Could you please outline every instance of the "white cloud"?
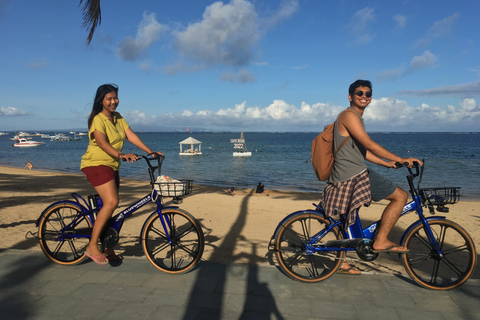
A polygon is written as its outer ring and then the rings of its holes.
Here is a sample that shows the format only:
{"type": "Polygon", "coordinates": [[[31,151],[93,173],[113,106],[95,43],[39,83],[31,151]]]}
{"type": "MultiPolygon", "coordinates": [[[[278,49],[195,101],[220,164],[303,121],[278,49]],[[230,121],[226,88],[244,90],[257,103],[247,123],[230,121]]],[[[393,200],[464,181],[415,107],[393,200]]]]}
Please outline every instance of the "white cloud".
{"type": "MultiPolygon", "coordinates": [[[[215,111],[205,110],[194,112],[186,110],[176,114],[172,113],[158,116],[147,116],[143,113],[138,111],[128,113],[124,115],[128,122],[136,128],[147,128],[159,130],[165,130],[183,127],[187,124],[191,127],[219,130],[234,130],[242,128],[254,131],[262,130],[269,131],[321,131],[325,125],[334,122],[336,117],[346,107],[323,103],[308,104],[304,102],[298,107],[281,100],[274,100],[271,104],[265,107],[253,106],[249,107],[245,101],[232,107],[215,111]]],[[[410,106],[406,101],[388,97],[373,99],[364,115],[367,131],[431,131],[442,130],[446,127],[453,131],[474,131],[480,118],[480,108],[473,99],[464,99],[457,107],[449,105],[445,107],[431,106],[424,104],[417,106],[410,106]]]]}
{"type": "Polygon", "coordinates": [[[431,68],[435,67],[435,63],[437,62],[437,57],[432,53],[428,49],[421,54],[423,55],[413,57],[410,63],[408,69],[403,65],[397,68],[392,69],[388,70],[384,70],[378,73],[379,79],[386,81],[393,81],[401,77],[409,75],[415,71],[423,68],[427,68],[427,67],[431,68]]]}
{"type": "Polygon", "coordinates": [[[253,48],[257,43],[260,37],[259,32],[259,28],[256,20],[257,16],[253,4],[244,0],[232,0],[229,4],[224,4],[221,2],[216,2],[206,8],[201,21],[191,24],[183,31],[174,32],[174,47],[179,54],[204,66],[213,66],[218,65],[238,67],[242,67],[248,65],[254,56],[253,52],[253,48]]]}
{"type": "Polygon", "coordinates": [[[274,12],[271,16],[266,17],[262,19],[262,26],[267,29],[273,28],[274,27],[283,20],[288,19],[292,15],[298,10],[298,0],[283,0],[280,5],[278,10],[274,12]]]}
{"type": "Polygon", "coordinates": [[[306,64],[302,66],[295,66],[291,68],[295,70],[300,70],[308,68],[310,65],[308,64],[306,64]]]}
{"type": "Polygon", "coordinates": [[[441,20],[437,21],[429,28],[424,36],[416,42],[416,46],[421,47],[427,46],[435,39],[451,35],[453,31],[453,27],[456,20],[460,17],[460,13],[454,13],[454,14],[441,20]]]}
{"type": "Polygon", "coordinates": [[[355,12],[352,18],[348,27],[354,38],[354,42],[358,44],[365,44],[371,42],[374,36],[369,32],[369,24],[375,20],[374,8],[366,7],[362,9],[355,12]]]}
{"type": "Polygon", "coordinates": [[[393,20],[395,21],[397,30],[398,29],[402,29],[405,28],[407,21],[407,17],[403,15],[399,14],[397,14],[393,16],[393,20]]]}
{"type": "Polygon", "coordinates": [[[142,21],[138,25],[137,33],[135,38],[131,37],[127,37],[118,44],[117,53],[122,60],[135,61],[144,55],[147,49],[159,39],[161,33],[169,29],[156,21],[155,13],[150,13],[144,12],[142,21]]]}
{"type": "Polygon", "coordinates": [[[418,69],[426,67],[433,67],[437,60],[437,57],[428,50],[426,50],[423,54],[419,56],[415,56],[412,60],[410,64],[410,69],[418,69]]]}
{"type": "Polygon", "coordinates": [[[15,117],[26,116],[27,114],[27,112],[23,111],[13,107],[0,107],[0,117],[15,117]]]}
{"type": "Polygon", "coordinates": [[[431,89],[413,90],[405,90],[397,92],[398,95],[414,96],[419,97],[445,96],[458,97],[471,97],[480,95],[480,81],[479,81],[456,85],[446,86],[431,89]]]}

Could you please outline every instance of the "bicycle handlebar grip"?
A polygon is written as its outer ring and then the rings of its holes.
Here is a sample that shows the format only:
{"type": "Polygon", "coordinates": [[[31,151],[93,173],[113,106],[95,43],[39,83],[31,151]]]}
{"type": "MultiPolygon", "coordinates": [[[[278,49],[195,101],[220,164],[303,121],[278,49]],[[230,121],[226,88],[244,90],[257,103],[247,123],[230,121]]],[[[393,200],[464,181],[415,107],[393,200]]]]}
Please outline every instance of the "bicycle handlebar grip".
{"type": "Polygon", "coordinates": [[[396,162],[395,164],[397,169],[406,166],[404,167],[408,167],[408,162],[402,163],[396,162]]]}

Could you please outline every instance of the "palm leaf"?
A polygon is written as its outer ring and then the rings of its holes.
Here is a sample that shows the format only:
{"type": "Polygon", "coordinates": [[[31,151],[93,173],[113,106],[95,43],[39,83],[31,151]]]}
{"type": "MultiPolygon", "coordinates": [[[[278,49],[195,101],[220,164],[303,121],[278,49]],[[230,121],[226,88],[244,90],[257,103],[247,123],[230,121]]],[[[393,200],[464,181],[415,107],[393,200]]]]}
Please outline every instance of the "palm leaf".
{"type": "Polygon", "coordinates": [[[82,27],[86,28],[90,30],[89,34],[87,38],[87,46],[91,42],[95,30],[97,26],[101,25],[101,19],[100,0],[84,0],[80,0],[79,7],[84,2],[82,10],[83,10],[83,22],[82,27]]]}

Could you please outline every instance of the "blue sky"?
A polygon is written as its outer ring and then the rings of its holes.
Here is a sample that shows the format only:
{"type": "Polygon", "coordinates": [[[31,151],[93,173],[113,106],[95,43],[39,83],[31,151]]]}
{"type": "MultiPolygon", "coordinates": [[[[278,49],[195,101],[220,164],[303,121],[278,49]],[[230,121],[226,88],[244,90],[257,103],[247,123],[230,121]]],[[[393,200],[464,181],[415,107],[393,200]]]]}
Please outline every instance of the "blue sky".
{"type": "Polygon", "coordinates": [[[116,83],[119,87],[120,106],[117,110],[125,117],[135,131],[201,130],[256,131],[321,131],[324,125],[333,122],[337,113],[348,106],[348,86],[358,78],[371,80],[373,84],[373,99],[364,116],[368,131],[480,131],[480,42],[478,16],[480,1],[400,1],[240,0],[218,2],[198,0],[101,0],[102,20],[90,45],[86,44],[87,30],[82,27],[82,11],[78,0],[62,1],[55,0],[27,1],[0,0],[0,131],[41,131],[85,128],[96,88],[103,83],[116,83]]]}

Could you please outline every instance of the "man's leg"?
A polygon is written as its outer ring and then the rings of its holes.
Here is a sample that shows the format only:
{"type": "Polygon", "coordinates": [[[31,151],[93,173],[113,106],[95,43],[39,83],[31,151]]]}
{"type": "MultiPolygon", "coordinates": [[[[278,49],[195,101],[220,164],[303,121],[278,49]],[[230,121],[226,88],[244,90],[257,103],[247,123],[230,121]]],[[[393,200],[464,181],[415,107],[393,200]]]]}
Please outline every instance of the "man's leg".
{"type": "Polygon", "coordinates": [[[403,190],[401,188],[397,187],[395,191],[389,196],[384,199],[390,200],[390,202],[385,209],[382,215],[378,232],[375,240],[373,245],[373,249],[377,250],[381,250],[386,249],[393,246],[393,250],[403,251],[407,249],[392,242],[388,240],[388,236],[400,216],[408,198],[407,193],[403,190]]]}

